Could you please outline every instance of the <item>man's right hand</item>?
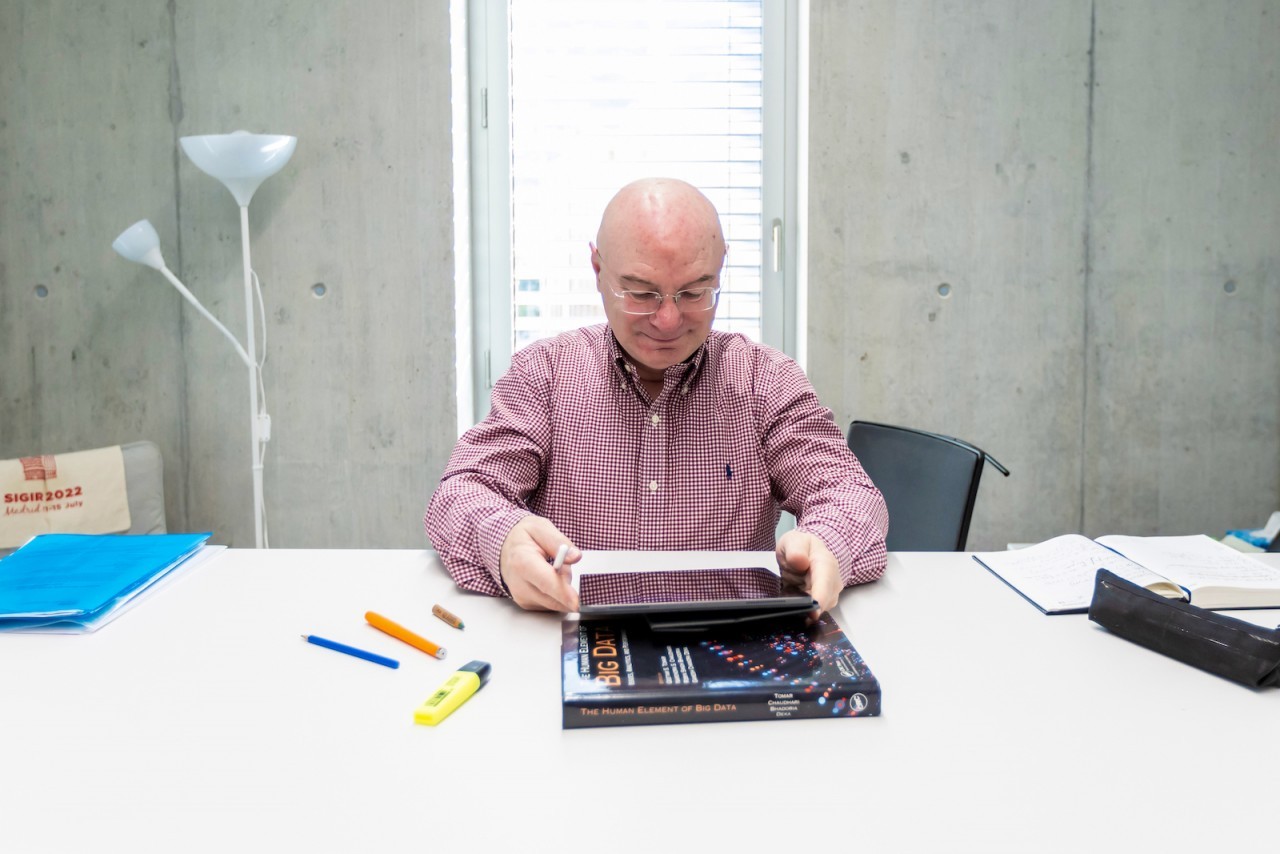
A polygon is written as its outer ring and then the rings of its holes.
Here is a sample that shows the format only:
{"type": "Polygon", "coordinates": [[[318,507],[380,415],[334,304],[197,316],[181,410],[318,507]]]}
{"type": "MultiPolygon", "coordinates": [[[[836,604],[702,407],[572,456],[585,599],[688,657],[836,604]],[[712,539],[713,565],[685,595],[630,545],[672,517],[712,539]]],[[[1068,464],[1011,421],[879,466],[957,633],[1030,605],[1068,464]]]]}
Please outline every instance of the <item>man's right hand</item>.
{"type": "Polygon", "coordinates": [[[548,519],[531,514],[511,529],[503,543],[500,554],[499,565],[501,576],[516,604],[525,609],[570,612],[578,610],[578,595],[571,585],[569,566],[581,559],[581,553],[548,519]],[[562,544],[569,544],[569,551],[559,575],[553,570],[551,562],[562,544]]]}

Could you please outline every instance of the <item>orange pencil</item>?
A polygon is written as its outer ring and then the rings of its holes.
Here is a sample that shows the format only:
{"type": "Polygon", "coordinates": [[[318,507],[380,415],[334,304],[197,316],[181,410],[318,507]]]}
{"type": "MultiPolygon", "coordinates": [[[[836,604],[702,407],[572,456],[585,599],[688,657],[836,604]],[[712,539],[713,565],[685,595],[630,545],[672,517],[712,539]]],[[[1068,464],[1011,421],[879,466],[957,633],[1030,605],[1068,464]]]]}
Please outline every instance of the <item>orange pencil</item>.
{"type": "Polygon", "coordinates": [[[366,621],[375,628],[439,659],[444,659],[447,653],[446,649],[422,637],[400,625],[374,612],[370,611],[365,614],[366,621]]]}

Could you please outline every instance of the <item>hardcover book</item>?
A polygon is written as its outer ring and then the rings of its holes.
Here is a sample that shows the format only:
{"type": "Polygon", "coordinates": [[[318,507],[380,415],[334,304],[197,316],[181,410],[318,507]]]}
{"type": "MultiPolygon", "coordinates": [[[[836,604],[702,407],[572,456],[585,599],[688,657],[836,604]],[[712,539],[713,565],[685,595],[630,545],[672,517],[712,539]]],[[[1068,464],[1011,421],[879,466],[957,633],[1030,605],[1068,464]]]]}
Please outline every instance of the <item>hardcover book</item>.
{"type": "Polygon", "coordinates": [[[633,619],[564,620],[562,627],[563,728],[718,721],[864,717],[878,715],[882,707],[880,684],[832,616],[824,613],[817,623],[807,626],[803,619],[790,618],[694,632],[654,631],[645,621],[633,619]]]}

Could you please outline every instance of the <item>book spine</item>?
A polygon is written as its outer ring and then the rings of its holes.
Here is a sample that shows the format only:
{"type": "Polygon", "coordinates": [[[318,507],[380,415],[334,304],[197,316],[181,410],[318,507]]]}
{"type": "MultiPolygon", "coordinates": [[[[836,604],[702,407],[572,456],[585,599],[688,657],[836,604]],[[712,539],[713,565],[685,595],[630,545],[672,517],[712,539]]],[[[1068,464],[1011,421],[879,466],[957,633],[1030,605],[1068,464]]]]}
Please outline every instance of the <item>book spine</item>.
{"type": "Polygon", "coordinates": [[[817,696],[794,694],[778,691],[708,695],[704,693],[679,696],[637,696],[621,701],[615,697],[567,698],[563,701],[563,729],[631,725],[788,719],[804,719],[878,716],[881,709],[881,695],[878,685],[872,684],[841,692],[838,697],[824,700],[817,696]]]}

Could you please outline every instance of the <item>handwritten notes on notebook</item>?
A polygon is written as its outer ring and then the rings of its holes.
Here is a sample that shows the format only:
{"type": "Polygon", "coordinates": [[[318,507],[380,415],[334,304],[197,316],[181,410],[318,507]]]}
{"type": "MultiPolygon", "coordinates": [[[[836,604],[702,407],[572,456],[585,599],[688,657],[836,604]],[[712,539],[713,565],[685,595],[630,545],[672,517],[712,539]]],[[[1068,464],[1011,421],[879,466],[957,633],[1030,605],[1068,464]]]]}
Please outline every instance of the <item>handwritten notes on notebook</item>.
{"type": "Polygon", "coordinates": [[[1087,612],[1098,568],[1105,568],[1125,579],[1166,597],[1182,599],[1204,608],[1280,607],[1280,571],[1205,536],[1159,537],[1137,537],[1113,535],[1092,540],[1079,535],[1063,535],[1023,549],[975,554],[974,558],[1047,614],[1087,612]]]}

